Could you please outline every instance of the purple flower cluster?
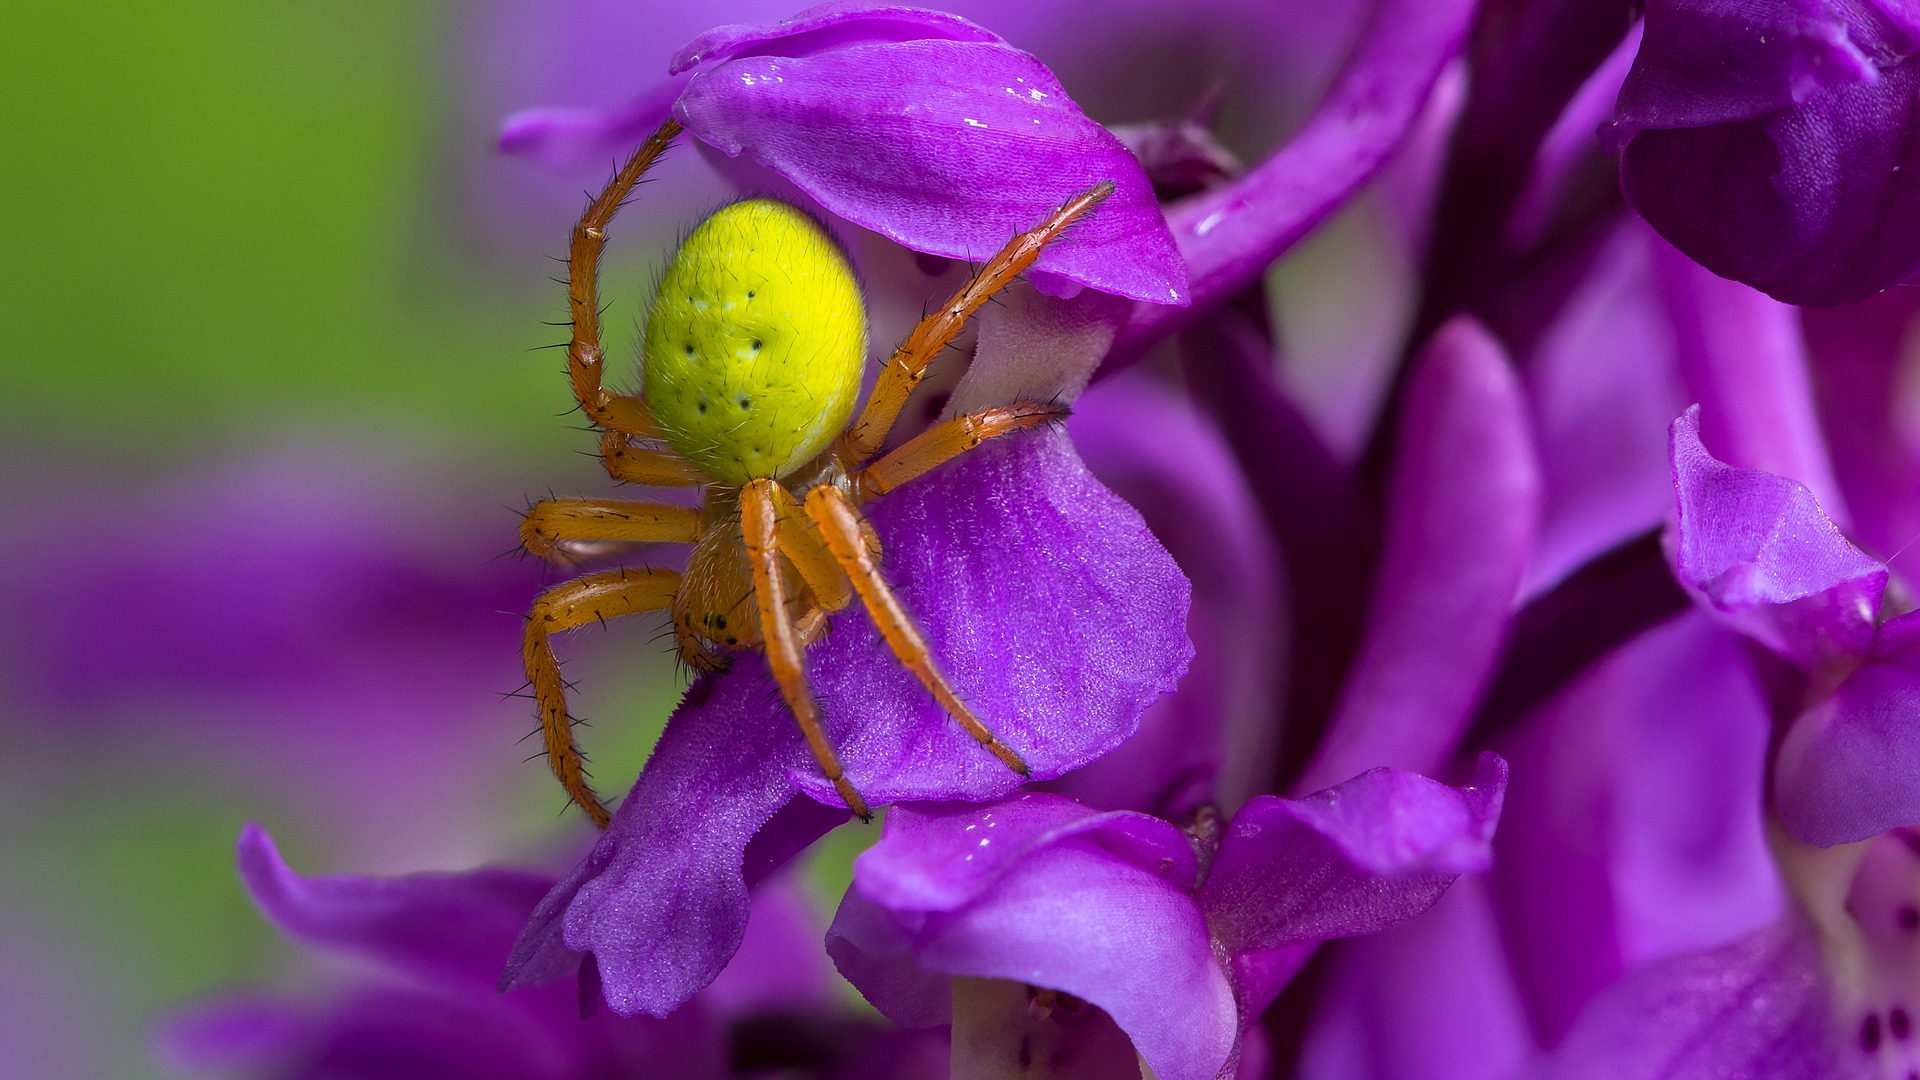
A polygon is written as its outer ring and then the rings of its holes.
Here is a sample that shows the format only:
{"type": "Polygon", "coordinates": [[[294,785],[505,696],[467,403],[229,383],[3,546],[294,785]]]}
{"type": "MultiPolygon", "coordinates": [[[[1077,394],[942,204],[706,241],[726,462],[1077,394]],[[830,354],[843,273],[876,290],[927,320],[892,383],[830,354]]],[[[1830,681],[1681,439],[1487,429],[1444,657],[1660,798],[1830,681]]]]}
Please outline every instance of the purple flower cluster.
{"type": "MultiPolygon", "coordinates": [[[[826,928],[793,907],[788,863],[847,817],[753,653],[693,683],[605,834],[559,876],[490,870],[395,879],[298,877],[256,828],[241,837],[241,873],[259,906],[291,937],[371,964],[320,1005],[247,997],[203,1008],[168,1029],[179,1068],[286,1077],[735,1075],[1161,1077],[1907,1077],[1920,1075],[1920,631],[1905,557],[1920,531],[1920,405],[1909,355],[1920,308],[1892,287],[1920,269],[1920,182],[1910,170],[1920,10],[1895,0],[1653,0],[1413,0],[1254,20],[1277,59],[1305,36],[1344,58],[1273,149],[1246,166],[1212,124],[1219,103],[1163,96],[1146,122],[1106,127],[1043,61],[1050,40],[941,12],[848,1],[700,33],[617,108],[536,108],[507,121],[502,148],[558,169],[617,156],[671,114],[719,181],[797,201],[846,237],[880,299],[945,295],[959,271],[1096,181],[1116,192],[983,314],[965,371],[918,422],[1025,398],[1075,403],[1069,425],[992,442],[874,504],[886,570],[952,681],[1033,769],[1027,782],[982,753],[906,671],[856,604],[806,656],[829,736],[875,806],[889,806],[826,928]],[[1351,447],[1294,358],[1277,259],[1312,270],[1326,252],[1294,246],[1330,218],[1370,215],[1413,295],[1397,320],[1379,295],[1346,296],[1327,317],[1358,336],[1391,321],[1388,355],[1321,374],[1372,417],[1351,447]],[[889,1024],[833,997],[827,961],[889,1024]]],[[[1151,32],[1166,15],[1122,6],[1081,11],[1073,50],[1151,32]]],[[[1204,0],[1174,21],[1202,36],[1237,8],[1204,0]]]]}

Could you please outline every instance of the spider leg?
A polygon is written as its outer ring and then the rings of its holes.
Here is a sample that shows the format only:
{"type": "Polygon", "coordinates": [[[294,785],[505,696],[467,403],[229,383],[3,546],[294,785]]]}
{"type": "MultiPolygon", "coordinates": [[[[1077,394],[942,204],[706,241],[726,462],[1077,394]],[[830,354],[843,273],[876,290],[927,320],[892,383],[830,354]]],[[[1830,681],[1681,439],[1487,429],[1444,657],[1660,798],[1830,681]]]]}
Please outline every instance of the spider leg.
{"type": "Polygon", "coordinates": [[[1064,405],[1025,401],[993,407],[947,420],[918,435],[851,477],[855,499],[864,504],[978,447],[984,441],[1010,433],[1064,420],[1070,411],[1064,405]]]}
{"type": "Polygon", "coordinates": [[[972,714],[934,664],[929,645],[884,578],[864,537],[870,528],[850,498],[836,487],[823,484],[812,489],[807,496],[804,509],[819,527],[826,544],[852,582],[861,599],[899,661],[910,670],[972,737],[1020,776],[1031,774],[1023,759],[972,714]]]}
{"type": "Polygon", "coordinates": [[[866,460],[877,452],[933,358],[948,346],[972,314],[1032,265],[1046,246],[1115,191],[1112,181],[1103,182],[1070,200],[1038,227],[1013,238],[965,285],[944,306],[925,316],[887,361],[860,416],[841,438],[838,459],[849,464],[866,460]]]}
{"type": "Polygon", "coordinates": [[[572,332],[567,354],[569,377],[577,401],[590,420],[600,428],[639,437],[658,437],[659,431],[641,399],[609,392],[602,386],[604,362],[602,351],[597,276],[600,254],[606,239],[606,228],[636,184],[682,129],[671,117],[637,149],[597,198],[589,205],[571,232],[568,259],[568,294],[572,332]]]}
{"type": "Polygon", "coordinates": [[[574,740],[560,667],[548,640],[554,633],[618,617],[668,608],[680,583],[680,575],[667,569],[619,569],[587,575],[547,590],[536,599],[527,620],[523,642],[523,661],[532,687],[551,768],[569,794],[595,824],[604,830],[611,816],[587,782],[583,756],[574,740]]]}
{"type": "Polygon", "coordinates": [[[823,726],[818,706],[806,682],[802,645],[786,601],[784,573],[779,563],[781,551],[780,506],[782,499],[790,509],[794,500],[773,479],[754,479],[743,489],[741,501],[743,534],[751,566],[769,667],[813,754],[824,773],[854,814],[869,822],[872,816],[868,805],[847,777],[823,726]]]}
{"type": "Polygon", "coordinates": [[[564,542],[653,542],[692,543],[698,534],[698,511],[693,508],[641,502],[587,499],[550,499],[534,504],[523,518],[520,529],[521,542],[529,553],[552,560],[564,542]]]}
{"type": "Polygon", "coordinates": [[[636,446],[628,435],[617,431],[606,431],[601,438],[600,453],[603,465],[610,476],[620,482],[659,487],[696,486],[708,483],[709,479],[694,466],[665,449],[636,446]]]}

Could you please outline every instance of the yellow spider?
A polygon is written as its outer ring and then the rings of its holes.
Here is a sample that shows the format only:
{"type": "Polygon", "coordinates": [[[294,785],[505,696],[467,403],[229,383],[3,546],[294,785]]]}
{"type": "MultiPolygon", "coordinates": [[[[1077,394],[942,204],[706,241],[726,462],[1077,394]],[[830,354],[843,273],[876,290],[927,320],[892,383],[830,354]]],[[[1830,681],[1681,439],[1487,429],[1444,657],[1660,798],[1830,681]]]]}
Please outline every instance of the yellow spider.
{"type": "Polygon", "coordinates": [[[870,819],[869,807],[843,771],[806,681],[803,650],[857,594],[896,656],[975,739],[1023,777],[1026,763],[970,711],[941,673],[923,636],[879,570],[880,543],[858,507],[997,436],[1061,420],[1068,410],[1057,404],[1021,401],[946,420],[874,460],[920,376],[980,306],[1029,267],[1047,244],[1113,192],[1112,183],[1100,183],[1009,243],[943,306],[925,317],[890,356],[860,416],[850,423],[867,353],[865,302],[843,251],[812,216],[783,201],[753,197],[722,208],[691,231],[662,277],[645,329],[642,352],[643,397],[604,389],[596,269],[609,222],[645,172],[681,129],[670,119],[638,149],[576,223],[570,242],[568,291],[573,330],[567,361],[573,390],[586,416],[602,431],[600,457],[615,480],[655,486],[705,486],[700,507],[589,499],[550,499],[532,506],[521,527],[526,549],[551,558],[566,544],[589,542],[676,542],[694,545],[684,572],[640,567],[592,573],[549,589],[536,599],[526,625],[522,652],[553,771],[574,801],[603,829],[611,816],[587,782],[550,636],[559,631],[647,611],[670,610],[679,654],[694,669],[712,672],[726,663],[718,649],[765,649],[770,669],[818,764],[853,813],[870,819]]]}

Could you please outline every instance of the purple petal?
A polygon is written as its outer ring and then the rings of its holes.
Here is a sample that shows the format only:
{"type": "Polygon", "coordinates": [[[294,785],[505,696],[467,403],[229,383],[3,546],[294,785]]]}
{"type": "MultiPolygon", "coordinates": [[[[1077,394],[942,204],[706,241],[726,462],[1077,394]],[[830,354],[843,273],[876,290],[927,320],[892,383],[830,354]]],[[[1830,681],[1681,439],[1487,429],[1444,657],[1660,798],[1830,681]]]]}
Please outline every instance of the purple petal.
{"type": "Polygon", "coordinates": [[[1677,577],[1711,610],[1741,632],[1804,664],[1831,656],[1864,655],[1871,642],[1874,616],[1888,577],[1886,568],[1852,546],[1823,514],[1805,485],[1767,472],[1729,467],[1708,454],[1699,439],[1700,412],[1696,405],[1673,423],[1670,453],[1679,512],[1671,544],[1677,577]]]}
{"type": "Polygon", "coordinates": [[[1844,525],[1846,517],[1814,408],[1808,374],[1808,357],[1797,311],[1743,285],[1714,276],[1662,242],[1653,247],[1654,270],[1672,317],[1681,372],[1692,400],[1701,406],[1701,439],[1722,460],[1737,467],[1764,470],[1805,484],[1831,518],[1844,525]]]}
{"type": "Polygon", "coordinates": [[[1500,654],[1520,578],[1529,560],[1540,509],[1540,478],[1528,428],[1526,402],[1502,348],[1477,323],[1461,320],[1446,324],[1428,345],[1412,376],[1389,497],[1385,548],[1366,635],[1326,741],[1299,786],[1312,791],[1381,764],[1428,772],[1448,759],[1500,654]]]}
{"type": "MultiPolygon", "coordinates": [[[[1133,510],[1091,479],[1062,433],[1038,432],[996,442],[873,505],[872,516],[886,549],[884,568],[929,640],[945,673],[988,725],[1025,758],[1038,780],[1057,776],[1114,748],[1132,732],[1142,711],[1177,682],[1193,652],[1184,630],[1190,587],[1133,510]]],[[[673,717],[635,787],[590,858],[546,899],[515,951],[530,965],[563,926],[566,947],[595,953],[608,1002],[618,1013],[666,1013],[711,981],[738,946],[747,909],[742,859],[749,840],[798,790],[823,803],[838,802],[765,676],[764,657],[741,653],[730,673],[698,682],[673,717]]],[[[1022,779],[969,738],[895,659],[865,614],[849,613],[809,653],[809,677],[848,775],[874,806],[901,800],[992,799],[1012,791],[1022,779]]],[[[527,978],[516,965],[507,980],[527,978]]]]}
{"type": "Polygon", "coordinates": [[[895,911],[950,912],[969,903],[1036,851],[1076,836],[1086,837],[1107,851],[1161,875],[1174,885],[1191,890],[1197,878],[1197,864],[1189,842],[1177,828],[1163,820],[1135,812],[1099,812],[1063,796],[1028,791],[986,807],[964,803],[899,807],[889,814],[882,842],[861,856],[855,866],[855,880],[862,895],[895,911]]]}
{"type": "MultiPolygon", "coordinates": [[[[829,949],[845,974],[884,1012],[900,1021],[938,1019],[927,974],[1008,979],[1071,993],[1105,1010],[1130,1037],[1141,1056],[1164,1080],[1211,1080],[1228,1060],[1239,1026],[1234,998],[1192,895],[1140,852],[1116,853],[1107,842],[1164,831],[1172,843],[1186,847],[1172,826],[1138,815],[1104,815],[1113,825],[1064,836],[1003,862],[988,888],[967,892],[961,906],[934,911],[892,908],[869,887],[910,895],[931,876],[957,872],[953,852],[978,845],[989,809],[925,817],[887,835],[857,866],[855,883],[829,935],[829,949]],[[870,956],[890,956],[893,964],[876,963],[870,956]]],[[[1025,804],[1037,831],[1068,802],[1051,796],[1030,796],[1039,804],[1025,804]]],[[[943,904],[961,892],[937,888],[931,895],[943,904]]]]}
{"type": "Polygon", "coordinates": [[[1188,270],[1193,305],[1184,309],[1138,305],[1114,346],[1116,361],[1134,360],[1156,342],[1256,280],[1272,262],[1344,202],[1383,166],[1409,133],[1443,67],[1457,53],[1476,6],[1469,0],[1385,0],[1371,8],[1368,21],[1339,75],[1311,117],[1283,148],[1238,181],[1177,205],[1170,216],[1174,237],[1188,270]]]}
{"type": "Polygon", "coordinates": [[[1791,918],[1718,950],[1677,958],[1639,972],[1602,996],[1588,1009],[1542,1074],[1545,1080],[1669,1080],[1709,1076],[1746,1076],[1780,1080],[1867,1080],[1869,1059],[1846,1048],[1833,1023],[1828,983],[1812,931],[1791,918]]]}
{"type": "Polygon", "coordinates": [[[814,6],[777,23],[725,25],[708,31],[681,48],[670,61],[670,73],[677,74],[703,63],[717,63],[739,57],[769,55],[801,57],[859,44],[896,43],[924,39],[1003,43],[1000,37],[968,20],[941,11],[849,0],[814,6]]]}
{"type": "Polygon", "coordinates": [[[1920,549],[1909,542],[1920,533],[1920,457],[1902,414],[1905,398],[1900,389],[1905,341],[1909,340],[1917,298],[1914,290],[1901,289],[1844,309],[1802,312],[1802,320],[1814,360],[1811,371],[1829,449],[1850,513],[1852,533],[1864,548],[1886,559],[1897,577],[1920,581],[1920,549]]]}
{"type": "Polygon", "coordinates": [[[786,40],[763,34],[752,51],[694,76],[674,111],[690,132],[732,158],[744,155],[797,185],[830,212],[915,250],[951,258],[984,261],[1017,233],[1035,227],[1063,202],[1107,180],[1117,191],[1038,258],[1035,282],[1047,291],[1066,295],[1053,277],[1154,304],[1184,304],[1188,293],[1185,273],[1146,176],[1124,145],[1080,110],[1049,70],[1032,56],[992,39],[862,40],[862,23],[847,41],[813,52],[818,39],[806,34],[789,53],[786,40]]]}
{"type": "Polygon", "coordinates": [[[1750,667],[1746,642],[1701,611],[1689,611],[1614,651],[1541,709],[1501,747],[1513,769],[1490,877],[1502,911],[1504,944],[1535,1032],[1550,1045],[1564,1036],[1588,1001],[1637,965],[1720,945],[1775,920],[1781,910],[1781,889],[1757,808],[1763,805],[1772,726],[1768,705],[1750,667]]]}
{"type": "Polygon", "coordinates": [[[1381,933],[1345,943],[1331,955],[1329,976],[1308,1027],[1300,1075],[1345,1080],[1488,1080],[1515,1076],[1536,1050],[1505,962],[1496,916],[1480,883],[1470,877],[1457,883],[1426,916],[1381,933]]]}
{"type": "Polygon", "coordinates": [[[449,982],[482,987],[490,985],[520,926],[553,881],[544,875],[487,868],[458,874],[420,874],[397,878],[338,876],[303,877],[288,868],[265,829],[249,823],[238,841],[239,872],[257,906],[292,938],[372,960],[426,982],[449,982]]]}
{"type": "Polygon", "coordinates": [[[1531,597],[1547,590],[1591,559],[1663,522],[1673,501],[1664,427],[1686,404],[1675,368],[1673,329],[1653,281],[1649,248],[1659,240],[1640,222],[1625,219],[1594,257],[1585,277],[1523,363],[1543,470],[1545,505],[1539,542],[1523,591],[1531,597]]]}
{"type": "Polygon", "coordinates": [[[1920,657],[1899,662],[1873,661],[1858,668],[1832,694],[1795,719],[1777,753],[1774,776],[1774,802],[1783,824],[1801,841],[1823,847],[1868,839],[1891,829],[1920,824],[1920,657]]]}
{"type": "Polygon", "coordinates": [[[293,1056],[311,1045],[318,1037],[318,1022],[305,1011],[283,1002],[249,996],[237,996],[205,1004],[163,1021],[156,1036],[154,1052],[164,1070],[182,1075],[269,1075],[293,1056]]]}
{"type": "Polygon", "coordinates": [[[1878,80],[1873,61],[1850,39],[1848,22],[1837,5],[1820,0],[1768,0],[1758,3],[1733,3],[1726,0],[1652,0],[1647,7],[1644,43],[1618,99],[1616,123],[1630,130],[1701,126],[1757,118],[1806,101],[1822,89],[1878,80]]]}
{"type": "Polygon", "coordinates": [[[1424,912],[1460,874],[1485,870],[1506,784],[1507,765],[1496,755],[1482,754],[1472,784],[1460,789],[1396,769],[1376,769],[1300,801],[1260,796],[1237,813],[1199,895],[1216,939],[1233,954],[1275,949],[1285,945],[1377,931],[1424,912]]]}
{"type": "Polygon", "coordinates": [[[1920,75],[1907,60],[1916,43],[1910,31],[1866,5],[1803,0],[1669,0],[1649,6],[1641,54],[1622,91],[1617,130],[1629,137],[1619,167],[1628,201],[1670,242],[1713,272],[1751,285],[1787,303],[1822,306],[1856,301],[1909,278],[1920,265],[1920,144],[1913,133],[1920,120],[1920,75]]]}
{"type": "Polygon", "coordinates": [[[672,103],[682,90],[680,80],[656,84],[629,104],[612,110],[580,107],[538,107],[515,112],[502,122],[497,146],[502,153],[530,158],[550,169],[568,172],[589,165],[602,166],[639,144],[670,115],[672,103]]]}
{"type": "Polygon", "coordinates": [[[1264,781],[1275,743],[1271,720],[1281,686],[1284,613],[1276,550],[1245,481],[1221,437],[1191,406],[1143,369],[1103,381],[1077,403],[1068,427],[1094,474],[1133,504],[1193,580],[1194,603],[1188,626],[1197,646],[1193,668],[1174,694],[1157,702],[1144,714],[1139,731],[1116,751],[1054,783],[1052,788],[1104,809],[1134,809],[1182,820],[1205,801],[1236,806],[1264,781]]]}

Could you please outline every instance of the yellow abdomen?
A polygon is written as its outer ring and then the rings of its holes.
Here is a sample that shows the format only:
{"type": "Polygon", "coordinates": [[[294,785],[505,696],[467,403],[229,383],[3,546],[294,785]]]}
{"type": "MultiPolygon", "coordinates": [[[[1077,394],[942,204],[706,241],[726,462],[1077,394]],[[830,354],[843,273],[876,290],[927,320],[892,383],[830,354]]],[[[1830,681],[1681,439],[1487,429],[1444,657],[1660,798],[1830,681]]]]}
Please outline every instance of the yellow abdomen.
{"type": "Polygon", "coordinates": [[[776,199],[754,198],[725,206],[691,231],[662,277],[644,335],[642,363],[645,397],[670,447],[719,483],[736,486],[758,477],[780,478],[819,454],[847,424],[859,391],[866,354],[867,322],[862,294],[843,252],[818,222],[798,208],[776,199]]]}

